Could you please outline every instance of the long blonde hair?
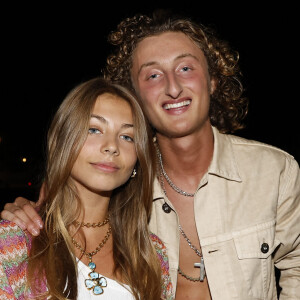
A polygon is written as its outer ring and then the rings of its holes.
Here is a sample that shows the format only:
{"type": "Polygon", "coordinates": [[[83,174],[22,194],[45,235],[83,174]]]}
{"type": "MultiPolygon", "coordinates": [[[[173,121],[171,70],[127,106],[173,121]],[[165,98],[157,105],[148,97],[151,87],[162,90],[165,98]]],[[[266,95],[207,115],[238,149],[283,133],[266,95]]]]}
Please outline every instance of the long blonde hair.
{"type": "Polygon", "coordinates": [[[150,218],[152,203],[152,187],[155,171],[154,157],[155,153],[150,137],[151,130],[135,97],[125,88],[117,84],[113,84],[101,78],[94,78],[77,86],[68,94],[56,113],[52,122],[48,133],[47,160],[45,179],[45,199],[40,209],[40,213],[45,223],[45,227],[39,236],[33,240],[28,267],[28,280],[30,289],[36,294],[40,293],[39,286],[43,279],[47,286],[47,295],[54,299],[77,299],[77,271],[73,245],[68,231],[70,226],[77,217],[80,207],[78,195],[70,177],[72,168],[81,149],[87,137],[91,114],[97,97],[105,93],[119,96],[129,103],[132,109],[135,134],[135,145],[138,159],[136,164],[137,176],[131,178],[123,185],[113,191],[109,205],[109,210],[113,239],[113,253],[115,265],[114,273],[119,272],[124,280],[131,288],[136,299],[159,300],[161,291],[161,275],[160,266],[153,246],[149,237],[148,224],[150,218]]]}

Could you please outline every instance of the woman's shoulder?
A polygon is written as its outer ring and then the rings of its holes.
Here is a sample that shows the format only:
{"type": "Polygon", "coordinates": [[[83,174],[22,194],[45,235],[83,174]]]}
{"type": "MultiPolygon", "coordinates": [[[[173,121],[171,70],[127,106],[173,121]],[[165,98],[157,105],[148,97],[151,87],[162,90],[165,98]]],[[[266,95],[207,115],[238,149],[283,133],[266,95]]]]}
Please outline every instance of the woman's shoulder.
{"type": "Polygon", "coordinates": [[[6,220],[2,220],[4,219],[0,220],[0,237],[7,237],[15,235],[20,236],[28,236],[29,234],[21,229],[20,227],[13,222],[6,220]]]}
{"type": "Polygon", "coordinates": [[[22,231],[22,229],[15,224],[15,223],[4,219],[0,219],[0,231],[1,229],[10,230],[15,230],[17,229],[22,231]]]}
{"type": "Polygon", "coordinates": [[[31,238],[29,233],[24,231],[14,223],[2,219],[0,222],[0,296],[2,296],[6,299],[23,299],[26,283],[27,258],[28,258],[31,245],[31,238]]]}
{"type": "Polygon", "coordinates": [[[2,257],[9,252],[14,252],[12,253],[17,254],[19,252],[27,251],[31,246],[31,241],[32,239],[30,234],[26,231],[24,231],[14,223],[10,221],[5,220],[1,220],[0,223],[0,254],[2,257]]]}

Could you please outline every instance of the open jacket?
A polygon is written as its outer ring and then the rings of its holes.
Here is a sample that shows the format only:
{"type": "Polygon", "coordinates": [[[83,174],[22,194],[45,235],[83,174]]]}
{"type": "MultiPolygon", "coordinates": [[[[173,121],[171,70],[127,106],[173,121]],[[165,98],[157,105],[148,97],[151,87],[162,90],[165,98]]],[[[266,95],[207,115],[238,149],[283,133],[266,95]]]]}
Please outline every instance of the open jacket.
{"type": "MultiPolygon", "coordinates": [[[[280,299],[300,299],[300,179],[299,166],[293,157],[287,153],[275,147],[258,142],[220,133],[213,126],[214,140],[214,149],[213,158],[208,170],[199,183],[194,199],[195,222],[202,249],[208,282],[213,300],[224,300],[277,299],[276,284],[274,266],[281,270],[280,285],[282,289],[280,299]]],[[[176,212],[171,202],[164,194],[157,179],[154,188],[153,211],[149,229],[160,237],[168,249],[170,272],[174,290],[176,286],[179,261],[179,243],[180,233],[178,228],[179,220],[176,212]]]]}

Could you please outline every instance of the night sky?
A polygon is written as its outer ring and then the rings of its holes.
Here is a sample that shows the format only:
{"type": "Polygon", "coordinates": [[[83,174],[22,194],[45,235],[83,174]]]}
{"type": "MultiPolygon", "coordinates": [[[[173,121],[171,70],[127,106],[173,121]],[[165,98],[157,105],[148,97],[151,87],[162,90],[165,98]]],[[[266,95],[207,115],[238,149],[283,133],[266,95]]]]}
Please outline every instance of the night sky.
{"type": "MultiPolygon", "coordinates": [[[[120,7],[116,4],[104,9],[100,4],[72,3],[70,7],[49,5],[31,6],[27,3],[20,6],[15,3],[1,9],[1,71],[2,75],[0,121],[0,205],[14,200],[16,196],[26,196],[34,199],[43,167],[43,151],[45,143],[45,133],[54,112],[69,90],[82,81],[100,75],[100,71],[110,50],[107,41],[107,35],[125,17],[130,17],[139,12],[146,13],[155,8],[170,8],[160,0],[160,7],[153,2],[148,6],[140,6],[120,7]],[[27,157],[27,163],[22,162],[23,157],[27,157]]],[[[262,7],[252,1],[241,1],[237,4],[224,4],[220,7],[214,0],[211,5],[182,7],[169,6],[176,12],[182,12],[203,23],[216,29],[221,38],[229,41],[232,47],[239,52],[244,84],[246,88],[246,95],[250,100],[249,114],[246,120],[247,128],[235,134],[268,143],[287,151],[300,161],[299,120],[298,107],[299,103],[298,88],[299,56],[298,52],[299,24],[296,18],[296,8],[292,4],[279,7],[274,4],[262,7]]]]}

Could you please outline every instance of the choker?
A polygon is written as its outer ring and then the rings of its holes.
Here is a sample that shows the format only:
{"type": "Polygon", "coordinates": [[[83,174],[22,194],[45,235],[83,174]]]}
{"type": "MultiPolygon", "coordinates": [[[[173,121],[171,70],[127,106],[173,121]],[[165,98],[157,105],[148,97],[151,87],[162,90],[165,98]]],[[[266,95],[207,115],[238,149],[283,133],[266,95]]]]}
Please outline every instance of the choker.
{"type": "Polygon", "coordinates": [[[108,223],[109,221],[109,216],[104,219],[106,220],[96,223],[88,223],[76,221],[73,222],[74,225],[81,227],[86,227],[88,228],[93,227],[91,228],[101,227],[108,223]]]}

